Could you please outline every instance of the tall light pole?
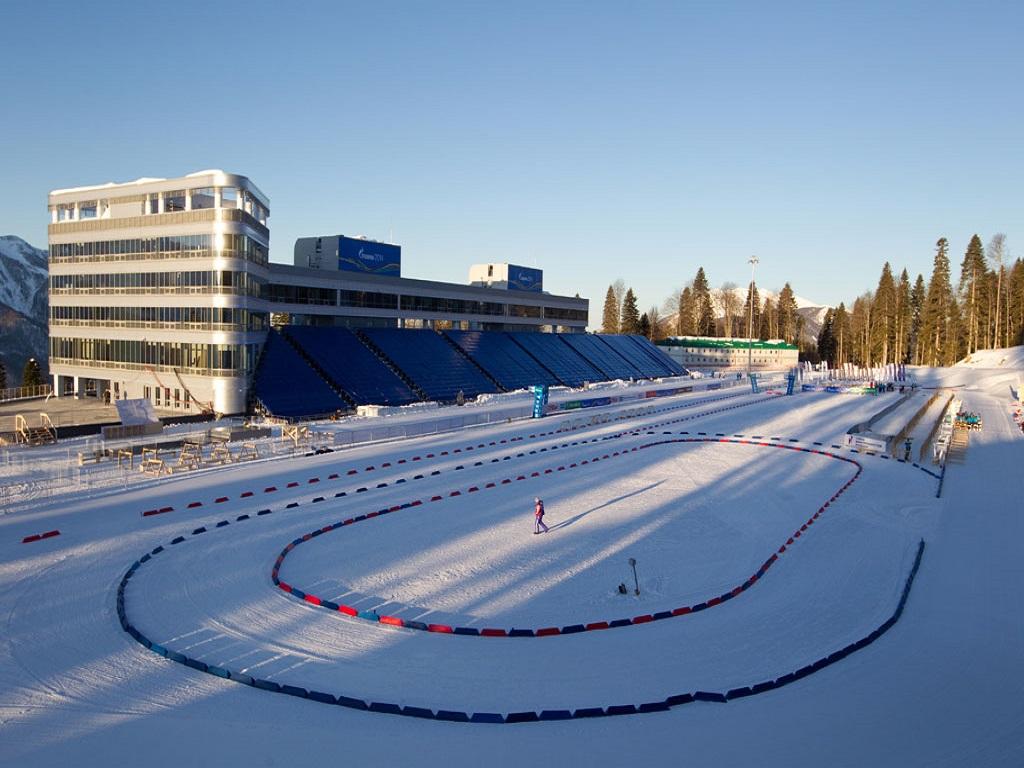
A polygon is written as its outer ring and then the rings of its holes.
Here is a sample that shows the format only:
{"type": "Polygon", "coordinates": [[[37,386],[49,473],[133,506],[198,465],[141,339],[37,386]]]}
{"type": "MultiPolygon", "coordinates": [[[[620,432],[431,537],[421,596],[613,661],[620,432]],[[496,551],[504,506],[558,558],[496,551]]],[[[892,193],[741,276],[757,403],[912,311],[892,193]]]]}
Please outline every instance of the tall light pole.
{"type": "Polygon", "coordinates": [[[749,305],[748,322],[748,376],[753,373],[752,368],[752,322],[754,297],[753,293],[754,289],[754,272],[759,260],[757,256],[751,256],[748,262],[751,266],[751,280],[748,289],[748,301],[749,305]]]}

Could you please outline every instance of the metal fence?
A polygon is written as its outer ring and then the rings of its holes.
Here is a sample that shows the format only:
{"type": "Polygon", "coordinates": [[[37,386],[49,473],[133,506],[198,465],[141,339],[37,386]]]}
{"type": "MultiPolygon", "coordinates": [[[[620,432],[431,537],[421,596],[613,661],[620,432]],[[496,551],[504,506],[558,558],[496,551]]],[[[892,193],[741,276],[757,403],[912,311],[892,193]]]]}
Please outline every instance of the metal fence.
{"type": "Polygon", "coordinates": [[[42,385],[0,389],[0,403],[19,400],[40,398],[44,398],[52,394],[52,386],[49,384],[42,385]]]}

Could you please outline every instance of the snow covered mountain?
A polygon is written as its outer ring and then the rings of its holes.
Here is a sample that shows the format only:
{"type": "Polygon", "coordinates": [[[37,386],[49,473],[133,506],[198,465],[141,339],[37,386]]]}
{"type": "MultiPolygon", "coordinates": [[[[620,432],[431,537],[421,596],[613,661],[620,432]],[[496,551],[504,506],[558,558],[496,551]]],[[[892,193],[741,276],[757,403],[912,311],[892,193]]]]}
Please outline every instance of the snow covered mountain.
{"type": "Polygon", "coordinates": [[[34,248],[18,236],[0,236],[0,357],[7,371],[8,387],[20,384],[22,370],[26,361],[32,356],[39,360],[45,375],[48,352],[47,310],[48,306],[47,290],[48,262],[46,250],[34,248]]]}

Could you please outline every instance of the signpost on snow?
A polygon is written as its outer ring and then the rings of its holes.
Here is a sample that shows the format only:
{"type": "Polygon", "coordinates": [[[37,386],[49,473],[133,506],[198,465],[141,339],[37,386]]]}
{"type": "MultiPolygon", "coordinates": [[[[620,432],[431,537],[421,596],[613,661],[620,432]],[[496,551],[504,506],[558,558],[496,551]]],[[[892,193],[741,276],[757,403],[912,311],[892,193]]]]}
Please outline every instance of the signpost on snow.
{"type": "Polygon", "coordinates": [[[637,575],[636,570],[636,560],[631,557],[628,562],[632,568],[634,576],[635,586],[635,595],[639,596],[640,592],[639,588],[637,575]]]}

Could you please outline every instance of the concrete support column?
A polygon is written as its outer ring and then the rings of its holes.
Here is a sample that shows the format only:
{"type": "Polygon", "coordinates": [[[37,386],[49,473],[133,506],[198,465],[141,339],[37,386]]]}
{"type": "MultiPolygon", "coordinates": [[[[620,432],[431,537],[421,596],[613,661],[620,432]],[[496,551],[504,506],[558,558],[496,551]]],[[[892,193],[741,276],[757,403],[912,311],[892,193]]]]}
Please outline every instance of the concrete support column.
{"type": "Polygon", "coordinates": [[[158,205],[157,212],[161,214],[165,212],[165,206],[164,195],[162,192],[157,194],[158,205]]]}
{"type": "Polygon", "coordinates": [[[218,209],[222,207],[222,188],[218,187],[214,187],[214,207],[218,209]]]}

